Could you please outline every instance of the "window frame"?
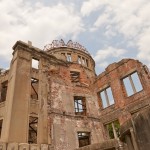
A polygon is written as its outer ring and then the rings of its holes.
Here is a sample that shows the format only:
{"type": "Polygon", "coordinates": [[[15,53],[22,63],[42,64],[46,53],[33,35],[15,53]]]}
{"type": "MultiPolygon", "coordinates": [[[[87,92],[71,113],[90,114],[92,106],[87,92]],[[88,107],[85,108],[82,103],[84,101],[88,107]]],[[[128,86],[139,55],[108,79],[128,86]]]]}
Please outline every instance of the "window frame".
{"type": "Polygon", "coordinates": [[[120,123],[118,119],[115,119],[115,120],[108,123],[104,125],[106,131],[109,138],[110,139],[118,139],[120,135],[120,123]],[[111,137],[109,129],[109,126],[111,126],[113,135],[113,137],[111,137]],[[115,123],[118,123],[119,127],[119,129],[118,127],[116,131],[115,123]],[[117,132],[117,130],[118,130],[118,131],[117,132]]]}
{"type": "Polygon", "coordinates": [[[81,56],[78,55],[78,61],[77,59],[78,64],[82,64],[82,60],[81,56]]]}
{"type": "Polygon", "coordinates": [[[138,73],[138,71],[133,71],[135,72],[132,72],[127,75],[121,79],[123,84],[124,89],[127,97],[133,96],[135,94],[142,91],[143,89],[143,87],[142,82],[138,73]],[[134,74],[137,73],[138,77],[139,82],[140,80],[140,85],[142,88],[142,89],[138,91],[136,88],[135,84],[135,80],[134,82],[132,76],[134,74]],[[125,84],[125,80],[124,82],[125,79],[129,79],[130,86],[132,90],[132,94],[130,94],[128,93],[127,88],[125,84]]]}
{"type": "Polygon", "coordinates": [[[31,63],[31,67],[34,69],[38,70],[39,68],[39,59],[32,57],[31,63]]]}
{"type": "Polygon", "coordinates": [[[98,93],[99,96],[102,103],[102,105],[103,109],[104,109],[111,106],[115,104],[115,100],[114,97],[111,86],[106,86],[108,87],[104,88],[99,92],[98,93]],[[107,89],[111,88],[109,89],[111,89],[111,93],[113,100],[113,104],[110,103],[111,101],[107,93],[107,89]],[[102,92],[104,92],[106,102],[107,106],[104,106],[104,100],[101,95],[102,92]]]}
{"type": "Polygon", "coordinates": [[[71,53],[67,53],[67,60],[68,62],[72,62],[72,58],[71,53]]]}
{"type": "Polygon", "coordinates": [[[75,115],[86,115],[86,110],[87,112],[86,105],[86,98],[82,96],[74,96],[74,103],[75,115]],[[82,103],[77,102],[80,101],[80,99],[82,103]],[[81,107],[83,108],[80,108],[81,107]]]}

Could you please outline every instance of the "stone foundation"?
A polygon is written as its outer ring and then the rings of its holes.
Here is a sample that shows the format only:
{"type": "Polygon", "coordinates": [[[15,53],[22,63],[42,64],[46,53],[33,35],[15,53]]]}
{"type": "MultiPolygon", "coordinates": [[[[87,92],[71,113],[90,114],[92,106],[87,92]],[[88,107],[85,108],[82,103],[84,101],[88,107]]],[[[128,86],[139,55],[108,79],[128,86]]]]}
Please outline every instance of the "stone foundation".
{"type": "Polygon", "coordinates": [[[46,144],[33,144],[21,143],[17,144],[19,143],[2,143],[1,141],[0,146],[0,150],[54,150],[54,147],[50,145],[46,144]]]}

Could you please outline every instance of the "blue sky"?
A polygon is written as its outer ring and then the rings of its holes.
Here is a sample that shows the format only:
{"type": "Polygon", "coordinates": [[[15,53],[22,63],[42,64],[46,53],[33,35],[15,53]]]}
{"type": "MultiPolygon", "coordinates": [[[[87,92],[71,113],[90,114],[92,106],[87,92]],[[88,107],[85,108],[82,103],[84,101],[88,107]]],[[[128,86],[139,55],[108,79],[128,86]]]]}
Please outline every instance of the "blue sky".
{"type": "Polygon", "coordinates": [[[91,54],[96,62],[96,71],[98,75],[101,72],[111,63],[116,62],[124,58],[131,58],[138,59],[142,62],[149,66],[150,66],[150,1],[148,0],[76,0],[4,0],[0,0],[0,8],[1,12],[0,17],[0,68],[9,68],[9,64],[12,57],[12,47],[17,40],[21,40],[25,42],[31,40],[34,46],[43,49],[45,45],[50,43],[55,40],[63,38],[66,43],[70,39],[83,45],[91,54]]]}

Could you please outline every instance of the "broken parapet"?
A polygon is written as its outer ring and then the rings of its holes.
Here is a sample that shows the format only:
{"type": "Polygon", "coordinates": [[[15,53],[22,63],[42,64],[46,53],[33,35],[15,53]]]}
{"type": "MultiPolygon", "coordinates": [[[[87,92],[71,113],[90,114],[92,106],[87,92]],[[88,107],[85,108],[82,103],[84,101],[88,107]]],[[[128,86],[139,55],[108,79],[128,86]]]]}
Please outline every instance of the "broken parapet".
{"type": "Polygon", "coordinates": [[[59,40],[53,40],[51,44],[46,44],[48,45],[44,46],[44,51],[54,50],[52,49],[56,48],[60,48],[65,47],[76,49],[84,52],[90,55],[89,53],[84,46],[83,46],[77,42],[72,42],[72,40],[69,40],[66,45],[65,43],[61,38],[60,42],[59,40]]]}

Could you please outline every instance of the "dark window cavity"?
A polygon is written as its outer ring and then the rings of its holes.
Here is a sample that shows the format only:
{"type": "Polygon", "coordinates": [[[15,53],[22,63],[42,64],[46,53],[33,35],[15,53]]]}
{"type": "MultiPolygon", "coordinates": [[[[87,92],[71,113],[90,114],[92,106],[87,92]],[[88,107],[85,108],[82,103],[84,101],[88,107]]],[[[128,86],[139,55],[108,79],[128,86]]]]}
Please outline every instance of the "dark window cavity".
{"type": "Polygon", "coordinates": [[[30,116],[29,119],[29,125],[28,138],[28,143],[32,143],[36,144],[37,142],[37,133],[38,119],[39,118],[30,116]]]}
{"type": "Polygon", "coordinates": [[[39,81],[37,79],[31,78],[31,98],[37,100],[38,100],[38,95],[39,81]]]}
{"type": "Polygon", "coordinates": [[[3,120],[1,118],[0,123],[0,137],[1,139],[2,128],[3,120]]]}
{"type": "Polygon", "coordinates": [[[88,60],[86,58],[86,65],[88,68],[88,60]]]}
{"type": "Polygon", "coordinates": [[[70,71],[71,82],[77,82],[75,83],[80,82],[80,72],[72,71],[70,71]]]}
{"type": "Polygon", "coordinates": [[[1,86],[1,91],[0,98],[0,102],[4,102],[6,99],[7,91],[8,85],[8,81],[6,81],[2,83],[1,86]]]}
{"type": "Polygon", "coordinates": [[[84,147],[82,146],[90,145],[90,133],[88,132],[78,132],[78,135],[79,147],[84,147]]]}

